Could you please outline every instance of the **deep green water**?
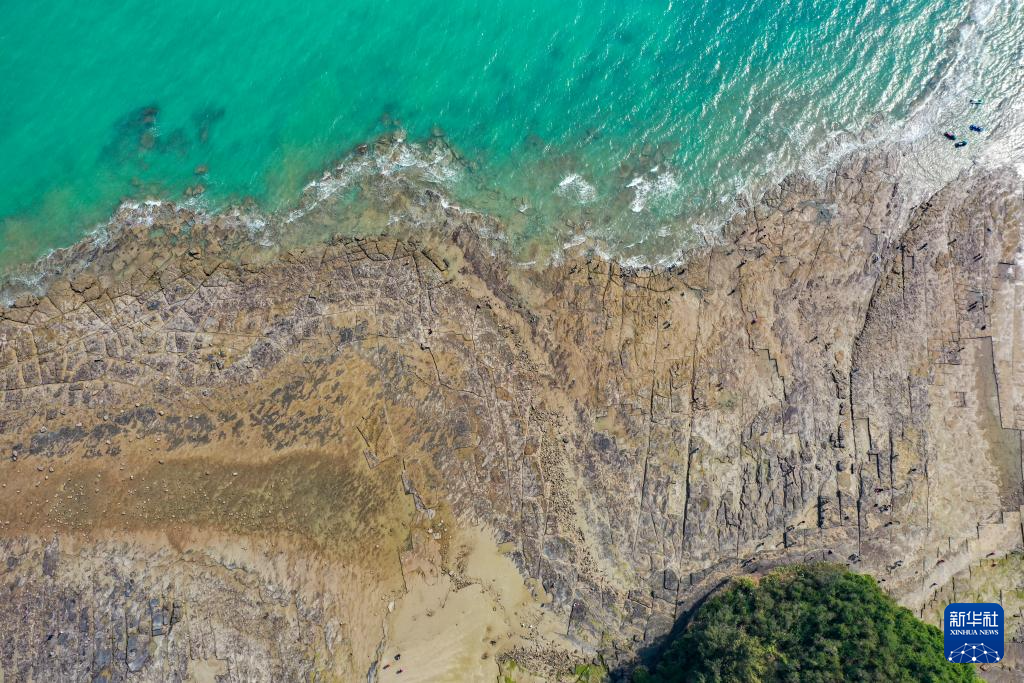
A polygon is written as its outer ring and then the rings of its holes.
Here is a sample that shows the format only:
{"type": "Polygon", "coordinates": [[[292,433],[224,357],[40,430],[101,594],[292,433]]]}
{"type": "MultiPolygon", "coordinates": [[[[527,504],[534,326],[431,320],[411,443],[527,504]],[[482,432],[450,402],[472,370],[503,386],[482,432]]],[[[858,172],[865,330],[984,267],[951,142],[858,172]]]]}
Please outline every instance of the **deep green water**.
{"type": "MultiPolygon", "coordinates": [[[[424,2],[399,1],[212,2],[205,0],[18,3],[0,0],[0,270],[73,242],[105,219],[123,197],[181,198],[198,165],[208,166],[203,202],[212,208],[250,196],[271,212],[293,204],[304,185],[355,145],[401,125],[411,142],[427,138],[438,126],[469,161],[437,179],[459,201],[513,216],[523,203],[531,207],[519,222],[520,239],[556,234],[569,214],[590,219],[590,233],[623,254],[661,253],[693,237],[693,224],[710,222],[727,211],[736,194],[793,169],[839,132],[893,131],[936,93],[963,53],[979,11],[1008,46],[999,50],[1013,58],[1020,6],[1014,1],[981,8],[934,0],[745,0],[741,1],[613,0],[546,2],[519,0],[424,2]]],[[[1008,88],[998,77],[980,85],[997,96],[1008,88]]]]}

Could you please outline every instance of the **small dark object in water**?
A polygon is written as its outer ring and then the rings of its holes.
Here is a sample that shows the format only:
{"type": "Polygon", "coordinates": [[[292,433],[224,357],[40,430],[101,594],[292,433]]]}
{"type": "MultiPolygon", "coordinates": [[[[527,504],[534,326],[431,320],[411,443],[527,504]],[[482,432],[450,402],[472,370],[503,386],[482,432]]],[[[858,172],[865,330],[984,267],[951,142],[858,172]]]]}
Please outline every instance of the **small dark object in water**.
{"type": "Polygon", "coordinates": [[[969,104],[975,105],[979,105],[983,103],[983,100],[979,99],[971,99],[969,104]]]}
{"type": "Polygon", "coordinates": [[[960,148],[961,148],[967,145],[967,141],[963,140],[956,142],[953,147],[960,148]]]}
{"type": "Polygon", "coordinates": [[[943,133],[944,137],[948,139],[949,140],[956,140],[956,135],[948,131],[943,133]]]}
{"type": "Polygon", "coordinates": [[[969,127],[970,130],[978,133],[983,132],[983,128],[980,126],[971,124],[969,127]]]}

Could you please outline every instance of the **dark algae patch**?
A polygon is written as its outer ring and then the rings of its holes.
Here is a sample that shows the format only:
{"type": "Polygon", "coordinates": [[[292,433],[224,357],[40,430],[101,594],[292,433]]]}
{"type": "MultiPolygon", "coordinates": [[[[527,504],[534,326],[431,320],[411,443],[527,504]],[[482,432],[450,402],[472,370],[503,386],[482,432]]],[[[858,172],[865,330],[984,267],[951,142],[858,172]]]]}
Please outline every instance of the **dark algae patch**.
{"type": "Polygon", "coordinates": [[[749,682],[922,681],[945,682],[978,680],[972,667],[946,662],[940,630],[923,622],[882,592],[872,577],[852,573],[834,564],[785,567],[758,580],[740,579],[701,606],[686,629],[669,643],[653,670],[641,669],[634,673],[633,683],[676,683],[749,682]]]}

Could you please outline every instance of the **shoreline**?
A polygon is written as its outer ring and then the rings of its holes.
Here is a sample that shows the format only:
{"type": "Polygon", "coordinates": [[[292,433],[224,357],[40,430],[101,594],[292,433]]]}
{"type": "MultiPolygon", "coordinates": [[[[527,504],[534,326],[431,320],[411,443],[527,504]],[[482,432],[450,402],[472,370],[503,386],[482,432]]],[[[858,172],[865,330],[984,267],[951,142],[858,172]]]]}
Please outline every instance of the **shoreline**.
{"type": "MultiPolygon", "coordinates": [[[[733,221],[725,239],[667,270],[628,269],[577,248],[561,263],[521,269],[495,243],[496,219],[447,207],[438,193],[403,183],[372,216],[403,215],[387,235],[342,236],[303,247],[259,247],[245,234],[245,215],[206,214],[157,202],[137,209],[80,270],[67,270],[42,293],[0,309],[0,480],[0,556],[42,558],[13,565],[12,611],[0,615],[0,637],[61,611],[66,595],[96,613],[96,633],[116,640],[116,617],[180,601],[190,625],[155,633],[149,616],[130,635],[156,648],[124,666],[192,667],[180,648],[211,653],[237,678],[254,666],[283,680],[308,676],[312,642],[318,670],[344,680],[366,677],[404,648],[413,674],[435,675],[424,639],[441,623],[487,623],[490,640],[452,640],[441,665],[489,674],[511,661],[545,677],[592,657],[624,671],[723,579],[783,562],[832,559],[884,580],[883,587],[920,615],[973,564],[1019,553],[1024,400],[1013,360],[1024,344],[1014,317],[1023,276],[1024,210],[1021,180],[1008,172],[967,174],[917,206],[899,192],[902,156],[893,152],[849,157],[824,183],[794,175],[733,221]],[[128,563],[110,569],[108,535],[116,533],[128,563]],[[281,629],[304,634],[302,644],[276,638],[281,629]],[[106,571],[103,587],[80,581],[106,571]],[[963,481],[964,457],[977,476],[963,481]],[[142,592],[122,597],[128,580],[142,592]]],[[[63,666],[90,671],[94,663],[47,656],[44,649],[0,655],[4,673],[63,666]]]]}
{"type": "MultiPolygon", "coordinates": [[[[417,217],[408,215],[409,196],[420,195],[445,210],[483,217],[488,224],[485,236],[495,252],[519,267],[545,269],[562,264],[573,252],[586,251],[629,270],[667,271],[688,261],[690,254],[721,243],[734,220],[763,201],[765,197],[787,183],[808,179],[820,186],[849,160],[866,155],[912,154],[913,142],[891,143],[865,131],[843,143],[840,136],[804,159],[818,159],[813,169],[802,168],[789,172],[763,189],[755,200],[746,194],[737,195],[733,207],[712,227],[693,225],[691,237],[665,254],[646,257],[616,255],[615,250],[589,230],[590,220],[578,225],[566,218],[571,233],[555,232],[532,245],[532,254],[515,254],[508,244],[509,226],[502,217],[465,206],[449,197],[438,179],[459,175],[460,154],[443,138],[430,137],[431,148],[424,150],[421,143],[407,143],[401,130],[356,147],[308,183],[292,205],[268,214],[251,199],[209,211],[198,197],[182,202],[154,198],[123,200],[105,223],[99,224],[75,244],[52,250],[37,260],[16,266],[0,277],[0,304],[10,305],[19,295],[40,295],[50,281],[90,267],[89,260],[98,257],[112,240],[116,243],[122,233],[129,232],[133,239],[145,239],[137,228],[149,220],[157,206],[184,212],[194,221],[216,224],[222,218],[233,223],[238,235],[219,230],[214,238],[243,251],[240,238],[247,235],[253,247],[272,253],[297,247],[311,247],[322,241],[343,237],[414,233],[417,217]],[[334,214],[337,195],[348,191],[357,192],[362,199],[334,214]],[[357,226],[368,216],[384,228],[366,230],[357,226]]],[[[939,187],[913,186],[910,193],[918,198],[936,191],[939,187]]]]}
{"type": "MultiPolygon", "coordinates": [[[[955,10],[953,20],[941,23],[941,33],[936,33],[936,39],[941,41],[941,49],[937,50],[934,72],[922,72],[925,80],[920,88],[907,89],[908,99],[883,104],[892,107],[892,113],[886,116],[886,106],[873,104],[867,112],[858,110],[857,118],[840,130],[828,124],[830,120],[841,121],[842,117],[835,118],[823,117],[804,131],[803,143],[788,145],[778,164],[771,161],[773,150],[748,163],[740,158],[733,159],[738,166],[750,165],[743,177],[719,174],[714,176],[723,182],[714,185],[709,178],[700,185],[684,181],[688,194],[684,201],[698,203],[702,208],[683,207],[677,204],[654,219],[642,211],[639,220],[650,223],[641,232],[632,233],[621,225],[610,225],[624,216],[630,218],[629,199],[638,200],[638,193],[656,186],[661,173],[666,171],[660,162],[664,161],[676,167],[668,170],[668,174],[685,181],[700,171],[681,162],[676,164],[672,154],[661,155],[661,144],[672,138],[677,147],[682,141],[670,137],[665,140],[650,139],[653,155],[644,161],[641,148],[648,140],[642,136],[631,138],[625,136],[613,144],[615,151],[606,158],[596,155],[590,161],[598,160],[598,164],[581,163],[577,166],[569,158],[573,151],[561,151],[556,143],[541,156],[531,153],[526,141],[505,143],[502,152],[495,148],[494,155],[512,154],[521,161],[488,170],[486,160],[475,158],[467,167],[480,163],[485,167],[480,169],[484,184],[494,187],[474,187],[472,182],[467,184],[468,192],[455,192],[453,187],[443,187],[444,194],[457,198],[461,204],[505,219],[516,218],[516,207],[522,198],[514,194],[526,187],[521,183],[514,188],[502,186],[501,179],[506,176],[511,177],[517,168],[535,168],[522,173],[554,174],[549,185],[542,184],[535,187],[543,190],[529,201],[542,198],[553,206],[561,199],[579,198],[578,217],[563,206],[528,225],[527,235],[515,235],[526,240],[537,239],[539,230],[551,229],[552,235],[532,253],[518,260],[525,262],[536,261],[546,263],[557,256],[559,246],[576,238],[578,232],[597,243],[605,256],[622,261],[631,260],[632,265],[666,265],[678,258],[680,252],[701,242],[702,236],[696,233],[703,231],[703,237],[717,233],[735,212],[757,203],[761,194],[781,182],[787,174],[803,172],[816,177],[824,175],[848,154],[863,151],[864,146],[898,144],[916,148],[934,147],[923,152],[921,177],[926,182],[944,184],[960,170],[960,166],[950,172],[951,177],[939,178],[930,175],[933,168],[952,168],[956,163],[968,164],[979,161],[988,165],[1007,163],[1006,152],[1013,151],[1014,140],[1004,140],[974,154],[974,144],[959,157],[964,157],[970,152],[971,159],[964,159],[948,154],[943,155],[939,140],[930,140],[933,133],[937,136],[949,120],[969,116],[974,111],[966,105],[968,98],[983,97],[994,106],[986,120],[980,122],[993,132],[1011,138],[1014,134],[999,130],[1001,126],[1014,127],[1019,125],[1020,119],[1011,112],[1004,111],[1002,106],[1019,86],[1013,83],[989,84],[996,90],[992,92],[972,92],[972,88],[986,88],[985,83],[975,83],[980,76],[973,65],[990,61],[978,59],[979,55],[993,58],[992,67],[1003,66],[1007,55],[982,55],[1000,36],[999,31],[1020,29],[1020,24],[1007,21],[1005,9],[984,0],[971,0],[955,10]],[[564,218],[571,218],[587,228],[565,230],[561,227],[564,218]],[[492,205],[487,204],[487,192],[496,187],[504,195],[492,205]],[[594,175],[606,175],[604,183],[587,177],[587,169],[595,169],[599,165],[608,167],[601,171],[593,170],[594,175]],[[601,186],[596,203],[612,207],[612,212],[597,209],[594,205],[595,186],[601,186]],[[628,165],[616,182],[613,178],[617,161],[628,165]],[[581,216],[592,208],[598,214],[616,214],[610,222],[606,215],[581,216]],[[660,234],[664,226],[674,233],[665,238],[660,234]],[[705,190],[708,196],[700,195],[705,190]]],[[[332,174],[340,161],[356,167],[358,161],[353,154],[344,152],[341,148],[352,143],[350,151],[364,146],[375,147],[374,134],[383,131],[390,136],[406,137],[400,122],[385,112],[378,122],[371,121],[357,134],[340,136],[331,142],[318,137],[323,143],[318,149],[338,150],[340,155],[336,162],[325,165],[332,174]]],[[[294,197],[290,185],[287,190],[276,191],[259,212],[266,218],[280,218],[300,203],[301,191],[297,186],[294,197]]],[[[129,133],[159,134],[155,127],[156,101],[146,101],[142,107],[126,112],[129,133]]],[[[435,136],[445,136],[441,129],[429,130],[430,121],[415,121],[410,126],[416,130],[414,143],[426,148],[435,136]]],[[[305,176],[315,183],[324,169],[294,166],[280,173],[296,179],[305,176]]],[[[230,211],[235,203],[233,199],[248,191],[232,185],[232,192],[213,201],[212,207],[216,210],[230,211]]],[[[24,221],[27,226],[35,220],[43,221],[59,227],[61,220],[49,220],[41,213],[35,217],[33,208],[24,208],[27,213],[6,216],[15,221],[24,221]]],[[[566,149],[578,152],[583,149],[581,140],[591,140],[600,134],[600,127],[567,139],[566,149]]],[[[11,267],[13,275],[28,281],[35,275],[31,264],[25,262],[11,267]]],[[[443,145],[458,157],[457,146],[461,143],[472,145],[468,138],[460,140],[460,130],[443,145]]],[[[204,181],[205,175],[191,178],[191,182],[210,184],[207,197],[217,194],[216,167],[212,182],[204,181]]],[[[217,120],[224,115],[224,108],[206,107],[201,113],[217,120]]],[[[448,171],[458,174],[458,167],[437,168],[441,181],[449,179],[448,171]]],[[[417,159],[409,158],[413,165],[429,165],[430,154],[425,152],[417,159]]],[[[168,189],[155,197],[160,200],[174,201],[174,191],[168,189]]],[[[120,206],[110,206],[110,212],[104,211],[104,218],[114,217],[120,206]]],[[[198,164],[197,168],[206,168],[207,159],[190,159],[198,164]]],[[[486,148],[478,145],[471,154],[486,153],[486,148]]],[[[920,189],[924,193],[932,193],[939,187],[931,186],[920,189]]],[[[137,140],[120,140],[131,148],[137,140]]],[[[684,131],[675,138],[686,138],[690,132],[684,131]]],[[[204,141],[209,132],[208,127],[200,136],[204,141]]],[[[121,190],[126,193],[134,193],[127,185],[121,190]]],[[[72,212],[69,206],[61,206],[64,213],[72,212]]],[[[33,249],[39,244],[29,239],[25,244],[32,243],[33,249]]],[[[323,159],[323,155],[313,155],[309,158],[323,159]]],[[[67,233],[63,228],[57,228],[56,233],[67,233]]],[[[145,182],[159,183],[154,177],[145,182]]],[[[254,166],[251,173],[262,173],[254,166]]],[[[75,249],[73,243],[63,248],[75,249]]],[[[36,261],[46,261],[46,254],[36,261]]],[[[544,145],[543,141],[537,139],[537,144],[544,145]]],[[[90,211],[90,217],[98,214],[90,211]]],[[[19,244],[13,238],[11,244],[19,244]]],[[[245,204],[244,197],[239,203],[245,204]]],[[[221,164],[222,168],[231,164],[221,164]]],[[[258,188],[252,192],[259,194],[258,188]]]]}
{"type": "MultiPolygon", "coordinates": [[[[34,260],[10,266],[0,278],[0,301],[10,301],[10,290],[31,291],[33,286],[68,267],[73,256],[101,248],[106,234],[119,231],[118,220],[131,220],[128,209],[167,204],[210,216],[244,214],[260,227],[252,237],[267,248],[289,243],[288,227],[301,227],[304,217],[337,201],[335,195],[349,190],[373,196],[368,203],[388,204],[380,195],[390,192],[433,191],[443,203],[459,210],[491,215],[506,226],[493,237],[507,241],[515,213],[510,210],[504,215],[463,203],[451,194],[457,189],[450,183],[466,173],[469,163],[449,140],[436,133],[422,140],[408,141],[404,129],[397,128],[373,140],[356,145],[328,166],[310,174],[310,179],[291,203],[271,212],[250,198],[213,208],[205,206],[202,194],[179,201],[162,197],[124,198],[105,222],[97,224],[72,245],[54,248],[34,260]],[[274,229],[274,238],[265,236],[267,226],[274,229]]],[[[584,218],[577,224],[566,211],[542,217],[550,226],[551,235],[530,238],[520,263],[545,267],[558,263],[566,249],[577,247],[582,239],[603,258],[637,268],[671,268],[686,259],[686,252],[713,244],[736,216],[748,210],[790,177],[809,177],[820,183],[852,157],[866,154],[911,153],[926,132],[911,133],[917,120],[924,118],[940,103],[944,77],[904,120],[882,124],[877,117],[868,121],[860,132],[834,131],[805,153],[796,167],[769,178],[759,187],[746,187],[734,195],[728,206],[709,223],[697,223],[685,215],[665,216],[665,226],[655,234],[641,234],[639,243],[610,245],[602,235],[592,229],[594,218],[584,218]],[[627,255],[628,250],[651,239],[673,236],[675,244],[646,255],[627,255]],[[553,227],[563,222],[574,224],[569,230],[553,227]],[[679,225],[690,226],[681,235],[679,225]]],[[[565,186],[580,183],[593,192],[586,179],[572,171],[551,189],[553,194],[571,197],[565,186]]],[[[659,184],[640,175],[621,183],[620,191],[642,192],[659,184]]],[[[914,190],[918,198],[939,190],[938,180],[920,180],[914,190]]],[[[594,199],[580,194],[577,209],[585,215],[594,199]]],[[[618,211],[639,200],[623,195],[618,211]]],[[[354,221],[352,217],[333,216],[341,224],[354,221]]],[[[344,231],[328,230],[327,237],[344,231]]],[[[509,202],[524,201],[508,196],[509,202]]]]}

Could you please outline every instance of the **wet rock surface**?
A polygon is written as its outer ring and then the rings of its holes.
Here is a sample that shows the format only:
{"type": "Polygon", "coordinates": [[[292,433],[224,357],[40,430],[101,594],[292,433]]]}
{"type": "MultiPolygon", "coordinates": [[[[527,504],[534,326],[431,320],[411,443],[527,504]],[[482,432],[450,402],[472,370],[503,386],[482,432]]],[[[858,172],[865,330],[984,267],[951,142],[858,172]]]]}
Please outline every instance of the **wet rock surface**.
{"type": "Polygon", "coordinates": [[[0,635],[0,680],[381,680],[393,619],[418,583],[450,582],[452,593],[489,584],[456,553],[455,529],[481,528],[495,541],[542,607],[494,642],[493,661],[513,659],[543,676],[597,654],[612,667],[627,666],[723,579],[783,562],[826,559],[872,574],[899,600],[922,615],[982,558],[1001,558],[1021,549],[1021,431],[1024,427],[1024,268],[1021,263],[1024,197],[1017,179],[999,173],[966,177],[916,206],[901,197],[898,153],[853,157],[822,184],[792,177],[729,225],[725,239],[666,272],[630,270],[580,252],[545,270],[511,267],[486,237],[501,230],[488,218],[446,206],[428,191],[398,195],[408,226],[386,236],[334,239],[320,245],[268,253],[251,244],[239,214],[211,216],[168,205],[122,208],[119,233],[39,294],[0,310],[0,635]]]}

